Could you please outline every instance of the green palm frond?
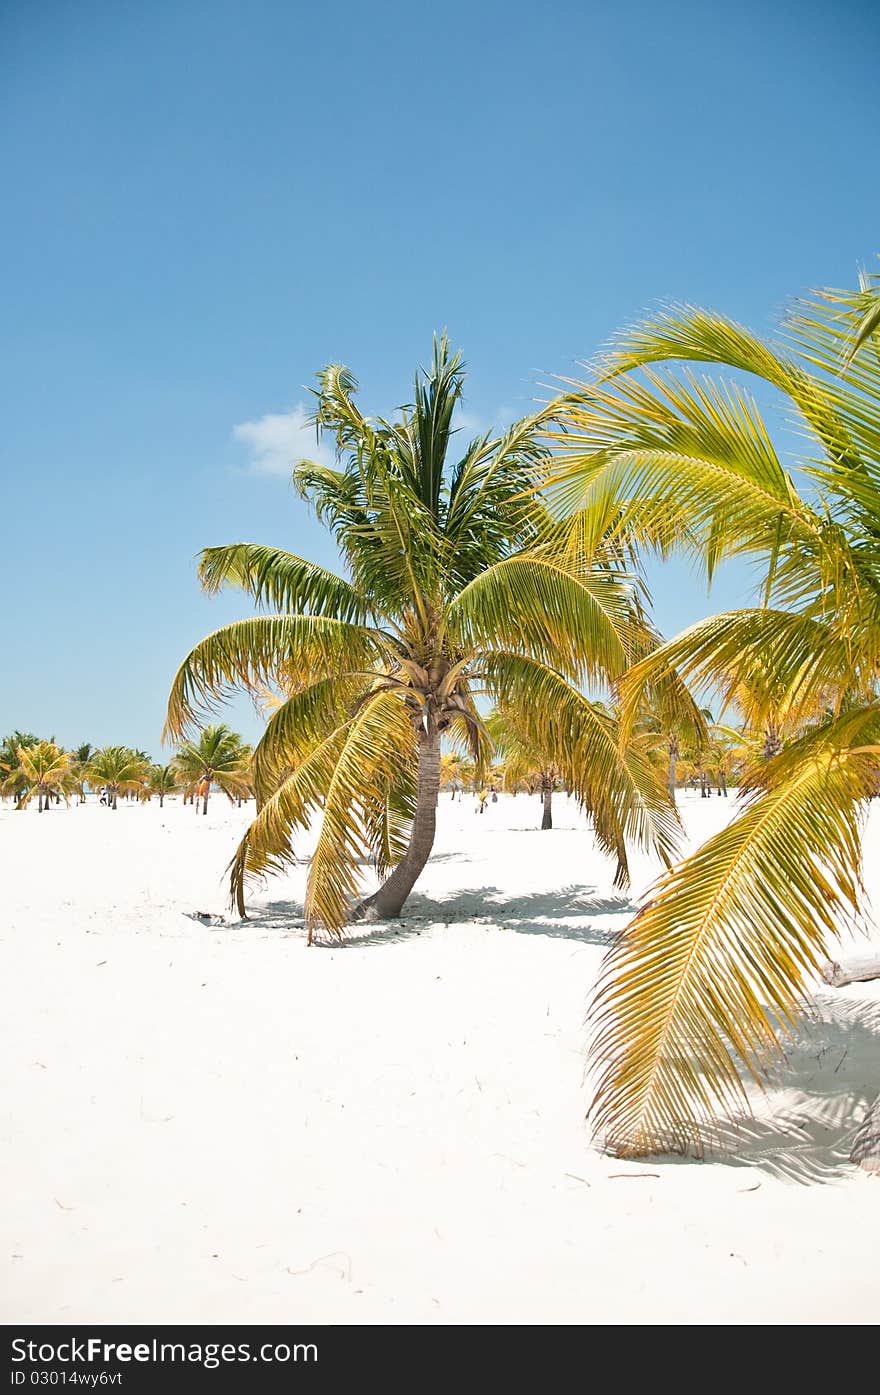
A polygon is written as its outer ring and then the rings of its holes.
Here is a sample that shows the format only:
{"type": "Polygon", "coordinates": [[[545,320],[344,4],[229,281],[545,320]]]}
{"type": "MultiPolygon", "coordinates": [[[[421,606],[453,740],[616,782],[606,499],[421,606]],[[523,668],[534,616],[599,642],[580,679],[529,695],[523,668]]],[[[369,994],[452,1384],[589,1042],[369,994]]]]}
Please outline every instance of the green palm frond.
{"type": "Polygon", "coordinates": [[[305,905],[306,919],[311,932],[318,923],[337,934],[351,914],[361,882],[359,860],[368,855],[391,856],[396,832],[389,803],[393,789],[412,783],[416,759],[416,735],[406,708],[396,695],[382,692],[371,699],[349,725],[326,792],[322,822],[307,881],[305,905]]]}
{"type": "Polygon", "coordinates": [[[556,415],[563,428],[546,434],[557,450],[545,470],[544,489],[554,509],[577,533],[588,552],[610,531],[664,551],[682,545],[703,559],[710,576],[725,555],[765,548],[769,529],[780,530],[785,538],[811,536],[819,526],[782,467],[754,401],[740,388],[681,373],[677,376],[645,370],[642,377],[589,384],[561,398],[556,415]]]}
{"type": "Polygon", "coordinates": [[[601,848],[617,860],[616,884],[628,881],[627,843],[653,851],[667,866],[677,850],[680,824],[664,783],[645,750],[634,739],[621,748],[615,720],[602,705],[588,699],[552,669],[516,654],[495,654],[485,659],[486,687],[494,699],[506,725],[518,736],[519,742],[556,769],[576,797],[593,816],[595,836],[601,848]]]}
{"type": "Polygon", "coordinates": [[[873,675],[867,665],[863,672],[856,637],[839,633],[807,615],[761,608],[719,613],[693,625],[634,666],[620,683],[622,737],[624,741],[636,722],[648,686],[675,675],[702,690],[713,686],[725,707],[736,700],[749,724],[757,725],[782,709],[793,723],[813,717],[819,695],[835,705],[843,695],[840,686],[842,675],[847,675],[850,688],[857,683],[862,692],[869,690],[873,675]]]}
{"type": "Polygon", "coordinates": [[[241,916],[245,915],[244,893],[248,879],[283,872],[297,861],[291,838],[296,832],[307,830],[313,817],[320,811],[335,768],[337,758],[344,745],[350,723],[345,723],[334,730],[305,755],[284,779],[272,795],[266,798],[239,844],[228,869],[230,876],[230,900],[241,916]]]}
{"type": "Polygon", "coordinates": [[[648,902],[609,954],[591,1013],[601,1070],[593,1106],[594,1125],[608,1146],[625,1155],[703,1146],[719,1109],[747,1108],[743,1073],[759,1081],[779,1056],[778,1029],[789,1030],[797,1020],[807,982],[817,970],[843,920],[858,916],[860,895],[859,802],[877,786],[878,756],[862,749],[880,738],[880,709],[876,705],[840,719],[794,744],[764,770],[765,785],[749,788],[750,802],[741,816],[664,876],[648,902]]]}
{"type": "Polygon", "coordinates": [[[328,615],[338,620],[363,623],[370,618],[369,608],[364,598],[348,582],[316,564],[279,549],[250,543],[239,543],[228,546],[207,548],[199,556],[199,578],[204,590],[210,594],[216,593],[225,585],[235,585],[249,593],[256,603],[284,612],[328,615]]]}
{"type": "Polygon", "coordinates": [[[381,651],[381,640],[377,631],[329,616],[301,615],[254,616],[225,626],[210,634],[192,650],[179,669],[170,693],[164,737],[178,738],[219,700],[238,687],[253,691],[284,677],[286,672],[300,669],[313,677],[369,668],[381,651]]]}
{"type": "Polygon", "coordinates": [[[627,580],[601,571],[574,569],[548,554],[531,553],[504,559],[485,569],[459,593],[448,608],[448,624],[465,645],[486,650],[520,648],[533,658],[553,664],[578,677],[606,679],[622,672],[631,657],[636,638],[632,604],[633,590],[627,580]]]}
{"type": "Polygon", "coordinates": [[[363,688],[363,679],[357,676],[332,676],[311,682],[280,704],[267,723],[266,729],[254,752],[254,767],[258,796],[261,800],[274,791],[281,777],[307,753],[339,727],[352,715],[357,699],[363,688]]]}

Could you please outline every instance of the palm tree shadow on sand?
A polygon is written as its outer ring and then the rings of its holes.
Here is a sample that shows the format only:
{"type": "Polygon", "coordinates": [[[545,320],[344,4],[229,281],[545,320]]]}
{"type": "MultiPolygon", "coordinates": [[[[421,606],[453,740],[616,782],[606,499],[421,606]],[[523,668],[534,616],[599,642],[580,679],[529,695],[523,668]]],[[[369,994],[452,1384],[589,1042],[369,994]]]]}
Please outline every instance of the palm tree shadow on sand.
{"type": "MultiPolygon", "coordinates": [[[[849,1154],[858,1125],[877,1092],[880,1075],[880,1004],[866,1002],[845,992],[823,991],[817,995],[812,1011],[804,1016],[798,1035],[786,1044],[784,1060],[767,1086],[766,1098],[754,1094],[756,1117],[741,1116],[717,1127],[713,1146],[706,1159],[743,1169],[744,1192],[761,1183],[755,1172],[801,1184],[831,1183],[853,1173],[849,1154]]],[[[314,948],[337,952],[392,945],[431,933],[438,925],[475,924],[504,933],[533,935],[603,948],[611,946],[636,908],[626,897],[599,893],[595,887],[572,885],[555,892],[508,897],[496,887],[468,888],[442,900],[412,895],[400,920],[367,926],[352,925],[343,939],[316,940],[314,948]]],[[[303,905],[293,901],[277,901],[249,909],[248,922],[232,928],[300,934],[304,930],[303,905]]],[[[701,1165],[693,1156],[666,1155],[643,1161],[652,1168],[701,1165]]]]}
{"type": "MultiPolygon", "coordinates": [[[[629,918],[636,909],[627,897],[601,894],[593,887],[573,885],[551,893],[533,893],[511,898],[495,886],[462,890],[442,901],[418,894],[411,896],[399,921],[348,926],[342,940],[325,936],[315,940],[314,949],[347,950],[394,944],[430,933],[433,926],[465,923],[480,924],[508,933],[535,935],[602,947],[610,947],[622,929],[621,918],[629,918]]],[[[248,920],[256,929],[298,931],[304,927],[302,903],[280,901],[248,909],[248,920]]]]}
{"type": "MultiPolygon", "coordinates": [[[[766,1097],[753,1093],[757,1117],[742,1116],[717,1126],[715,1145],[706,1160],[765,1172],[774,1177],[802,1184],[830,1183],[855,1172],[848,1158],[858,1126],[877,1093],[877,1081],[880,1076],[880,1005],[821,993],[804,1019],[797,1037],[786,1044],[784,1060],[768,1084],[766,1097]]],[[[693,1157],[666,1157],[656,1160],[668,1166],[694,1165],[693,1157]]]]}

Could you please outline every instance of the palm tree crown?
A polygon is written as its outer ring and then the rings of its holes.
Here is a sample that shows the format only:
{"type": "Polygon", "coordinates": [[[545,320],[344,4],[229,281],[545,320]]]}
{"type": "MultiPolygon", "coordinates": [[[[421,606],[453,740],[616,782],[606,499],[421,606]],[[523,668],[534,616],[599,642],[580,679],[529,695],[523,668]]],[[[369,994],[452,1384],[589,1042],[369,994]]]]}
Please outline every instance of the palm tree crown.
{"type": "Polygon", "coordinates": [[[139,754],[126,746],[104,746],[94,752],[86,768],[86,777],[93,788],[106,788],[108,808],[118,809],[118,795],[138,790],[142,787],[149,763],[139,754]]]}

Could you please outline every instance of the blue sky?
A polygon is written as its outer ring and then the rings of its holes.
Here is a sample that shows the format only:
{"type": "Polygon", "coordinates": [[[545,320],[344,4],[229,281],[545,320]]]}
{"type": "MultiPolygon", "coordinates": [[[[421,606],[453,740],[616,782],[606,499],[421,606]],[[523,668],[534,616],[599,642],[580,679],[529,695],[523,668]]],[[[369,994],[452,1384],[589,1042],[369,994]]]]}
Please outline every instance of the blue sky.
{"type": "MultiPolygon", "coordinates": [[[[3,615],[0,733],[20,725],[71,743],[125,741],[157,752],[168,684],[179,659],[204,632],[248,610],[240,597],[202,598],[192,560],[200,546],[244,538],[277,543],[327,562],[333,553],[277,468],[297,438],[295,411],[320,365],[342,359],[359,375],[365,407],[386,412],[407,398],[413,366],[428,357],[432,330],[446,325],[470,364],[468,413],[483,422],[527,411],[548,375],[569,373],[620,325],[660,298],[708,303],[764,331],[789,295],[814,284],[845,284],[880,248],[880,190],[874,169],[880,111],[880,7],[856,0],[713,3],[494,3],[301,5],[293,0],[151,0],[151,4],[8,0],[0,7],[0,154],[5,211],[1,226],[4,536],[0,557],[3,615]]],[[[659,622],[668,631],[745,596],[742,575],[723,575],[711,596],[679,566],[653,576],[659,622]]],[[[253,736],[255,721],[239,706],[235,719],[253,736]]]]}

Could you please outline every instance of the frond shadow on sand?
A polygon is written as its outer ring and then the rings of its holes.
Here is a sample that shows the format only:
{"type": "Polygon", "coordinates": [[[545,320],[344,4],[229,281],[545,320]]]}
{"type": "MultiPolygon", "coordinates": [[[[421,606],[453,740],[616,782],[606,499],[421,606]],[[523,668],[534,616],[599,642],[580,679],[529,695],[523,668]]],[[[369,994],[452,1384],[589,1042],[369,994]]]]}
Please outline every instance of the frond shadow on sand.
{"type": "MultiPolygon", "coordinates": [[[[802,1184],[830,1183],[854,1172],[849,1156],[858,1126],[880,1089],[880,1004],[823,992],[817,995],[812,1012],[804,1017],[798,1035],[786,1043],[784,1059],[767,1086],[766,1097],[754,1096],[756,1117],[742,1116],[716,1127],[713,1145],[705,1160],[762,1171],[774,1177],[802,1184]]],[[[666,1157],[651,1160],[667,1166],[694,1165],[693,1157],[666,1157]]]]}
{"type": "MultiPolygon", "coordinates": [[[[431,926],[464,923],[484,924],[508,932],[553,938],[608,948],[620,932],[619,918],[632,916],[636,907],[624,896],[600,895],[594,887],[573,885],[551,893],[533,893],[510,898],[495,886],[464,890],[440,901],[418,894],[411,896],[400,920],[368,924],[353,924],[347,928],[342,940],[325,936],[315,940],[315,948],[357,949],[396,943],[429,933],[431,926]]],[[[258,929],[294,932],[304,929],[302,904],[290,901],[278,901],[248,909],[248,923],[258,929]]]]}

